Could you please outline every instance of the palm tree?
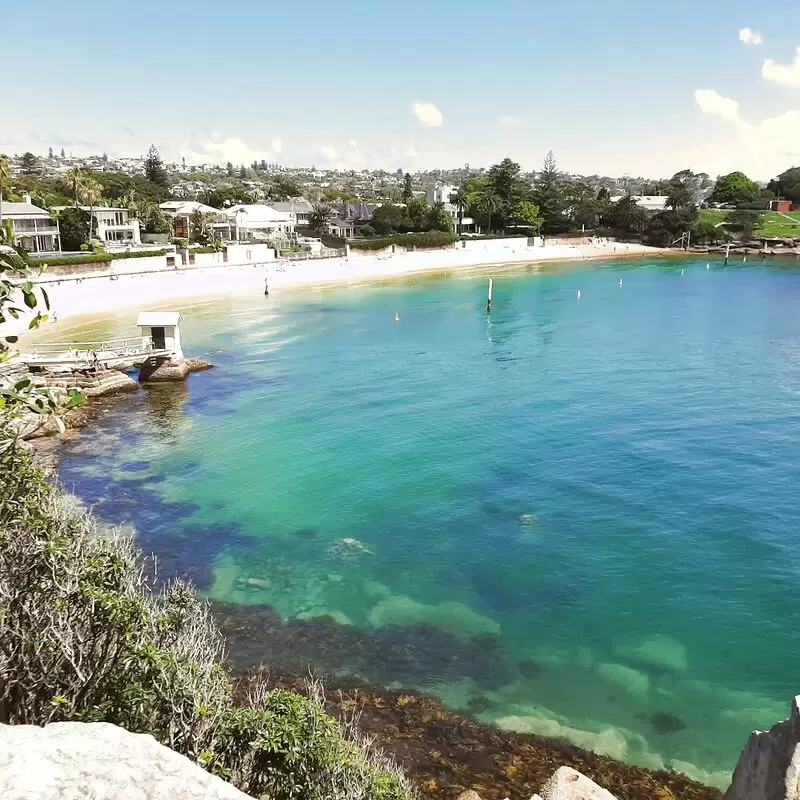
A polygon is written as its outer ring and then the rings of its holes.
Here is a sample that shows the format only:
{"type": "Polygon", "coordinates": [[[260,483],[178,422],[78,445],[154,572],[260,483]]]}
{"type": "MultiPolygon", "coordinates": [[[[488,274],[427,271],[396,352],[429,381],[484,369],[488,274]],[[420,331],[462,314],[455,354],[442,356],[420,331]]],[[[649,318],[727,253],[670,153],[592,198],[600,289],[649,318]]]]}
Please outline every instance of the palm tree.
{"type": "Polygon", "coordinates": [[[316,203],[312,205],[312,212],[309,216],[309,225],[313,230],[319,234],[328,234],[330,227],[330,219],[332,214],[332,210],[330,206],[324,203],[316,203]]]}
{"type": "Polygon", "coordinates": [[[81,190],[86,181],[86,173],[81,168],[74,167],[66,173],[65,180],[71,189],[74,196],[74,204],[76,208],[78,207],[81,190]]]}
{"type": "Polygon", "coordinates": [[[464,215],[470,204],[470,196],[463,185],[458,188],[458,190],[450,196],[450,202],[457,207],[458,213],[458,233],[462,233],[464,215]]]}
{"type": "Polygon", "coordinates": [[[2,223],[3,218],[2,213],[3,189],[10,179],[11,173],[9,162],[5,155],[0,154],[0,223],[2,223]]]}
{"type": "Polygon", "coordinates": [[[85,204],[89,205],[89,239],[94,238],[92,237],[93,229],[93,215],[94,205],[100,200],[102,192],[102,186],[96,181],[87,177],[84,181],[80,191],[81,198],[85,204]]]}
{"type": "Polygon", "coordinates": [[[491,227],[492,215],[499,209],[501,200],[500,196],[491,189],[488,189],[481,194],[479,202],[479,207],[488,217],[487,234],[491,235],[491,227]]]}

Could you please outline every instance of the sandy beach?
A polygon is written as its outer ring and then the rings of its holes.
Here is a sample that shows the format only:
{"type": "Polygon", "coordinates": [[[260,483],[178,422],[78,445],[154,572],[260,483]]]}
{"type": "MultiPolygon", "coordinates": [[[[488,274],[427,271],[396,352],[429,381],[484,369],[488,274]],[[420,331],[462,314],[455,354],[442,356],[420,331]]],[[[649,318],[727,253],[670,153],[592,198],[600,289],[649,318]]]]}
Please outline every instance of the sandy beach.
{"type": "MultiPolygon", "coordinates": [[[[510,267],[551,262],[657,255],[662,250],[641,245],[606,241],[588,244],[555,244],[535,247],[517,246],[487,251],[455,249],[389,254],[352,255],[348,258],[316,259],[305,261],[279,261],[123,274],[88,273],[78,276],[42,278],[36,284],[46,289],[51,303],[51,318],[60,321],[81,316],[130,309],[162,308],[185,299],[263,294],[267,282],[271,293],[307,287],[379,281],[419,274],[474,270],[492,266],[510,267]]],[[[20,335],[28,329],[28,318],[21,317],[0,327],[1,335],[20,335]]]]}

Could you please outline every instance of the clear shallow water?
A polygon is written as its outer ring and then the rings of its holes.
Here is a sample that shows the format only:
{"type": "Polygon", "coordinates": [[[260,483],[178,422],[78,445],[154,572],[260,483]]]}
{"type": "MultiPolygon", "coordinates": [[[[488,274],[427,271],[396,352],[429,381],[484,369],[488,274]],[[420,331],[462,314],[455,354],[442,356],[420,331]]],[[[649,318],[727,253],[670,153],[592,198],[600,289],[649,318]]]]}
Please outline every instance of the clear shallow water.
{"type": "MultiPolygon", "coordinates": [[[[67,487],[96,506],[101,517],[133,524],[144,545],[160,555],[165,570],[188,571],[211,597],[245,605],[272,604],[284,619],[330,616],[343,624],[458,641],[460,665],[428,659],[405,683],[439,693],[447,704],[509,728],[562,737],[620,758],[655,767],[670,766],[722,785],[751,729],[781,719],[800,683],[798,583],[800,454],[800,271],[772,266],[707,270],[703,262],[631,262],[548,272],[495,274],[495,303],[490,320],[485,313],[486,276],[430,278],[374,287],[256,298],[243,305],[205,303],[184,311],[186,349],[217,364],[217,370],[191,377],[187,390],[160,387],[129,399],[67,448],[59,470],[67,487]],[[463,653],[482,653],[479,669],[463,653]]],[[[374,678],[360,663],[359,676],[374,678]]]]}

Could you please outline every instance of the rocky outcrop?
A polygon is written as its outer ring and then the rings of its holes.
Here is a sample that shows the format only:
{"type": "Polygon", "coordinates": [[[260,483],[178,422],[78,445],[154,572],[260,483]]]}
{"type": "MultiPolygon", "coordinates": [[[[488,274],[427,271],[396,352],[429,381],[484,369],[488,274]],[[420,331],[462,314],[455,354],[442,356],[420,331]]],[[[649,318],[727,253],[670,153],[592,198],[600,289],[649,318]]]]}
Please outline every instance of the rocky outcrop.
{"type": "Polygon", "coordinates": [[[134,391],[138,389],[136,381],[122,371],[110,369],[88,374],[50,375],[46,373],[35,375],[33,379],[35,386],[66,390],[77,387],[87,398],[134,391]]]}
{"type": "Polygon", "coordinates": [[[563,766],[556,771],[540,791],[541,800],[615,800],[614,796],[581,773],[569,767],[563,766]]]}
{"type": "Polygon", "coordinates": [[[109,723],[83,723],[59,722],[41,728],[27,725],[0,726],[0,786],[4,800],[142,800],[252,800],[225,781],[206,772],[186,758],[158,743],[150,735],[130,733],[109,723]]]}
{"type": "Polygon", "coordinates": [[[189,373],[211,369],[213,365],[207,362],[194,358],[189,358],[177,360],[151,358],[139,367],[139,381],[143,383],[148,382],[159,382],[184,381],[189,373]]]}
{"type": "Polygon", "coordinates": [[[752,734],[737,763],[730,787],[725,795],[725,800],[800,800],[800,695],[793,700],[790,718],[776,724],[768,732],[756,731],[752,734]]]}
{"type": "MultiPolygon", "coordinates": [[[[614,796],[581,773],[569,767],[563,766],[556,771],[541,790],[541,794],[534,794],[529,800],[617,800],[614,796]]],[[[480,796],[474,791],[470,790],[459,795],[458,800],[481,800],[480,796]]]]}

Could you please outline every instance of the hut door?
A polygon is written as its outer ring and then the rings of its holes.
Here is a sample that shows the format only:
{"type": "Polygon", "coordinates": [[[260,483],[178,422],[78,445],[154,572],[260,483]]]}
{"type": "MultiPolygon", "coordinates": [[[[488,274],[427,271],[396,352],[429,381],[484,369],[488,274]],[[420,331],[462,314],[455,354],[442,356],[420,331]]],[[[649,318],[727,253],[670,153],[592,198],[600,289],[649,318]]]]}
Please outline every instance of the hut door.
{"type": "Polygon", "coordinates": [[[151,327],[151,333],[154,349],[159,350],[166,349],[165,338],[165,327],[151,327]]]}

